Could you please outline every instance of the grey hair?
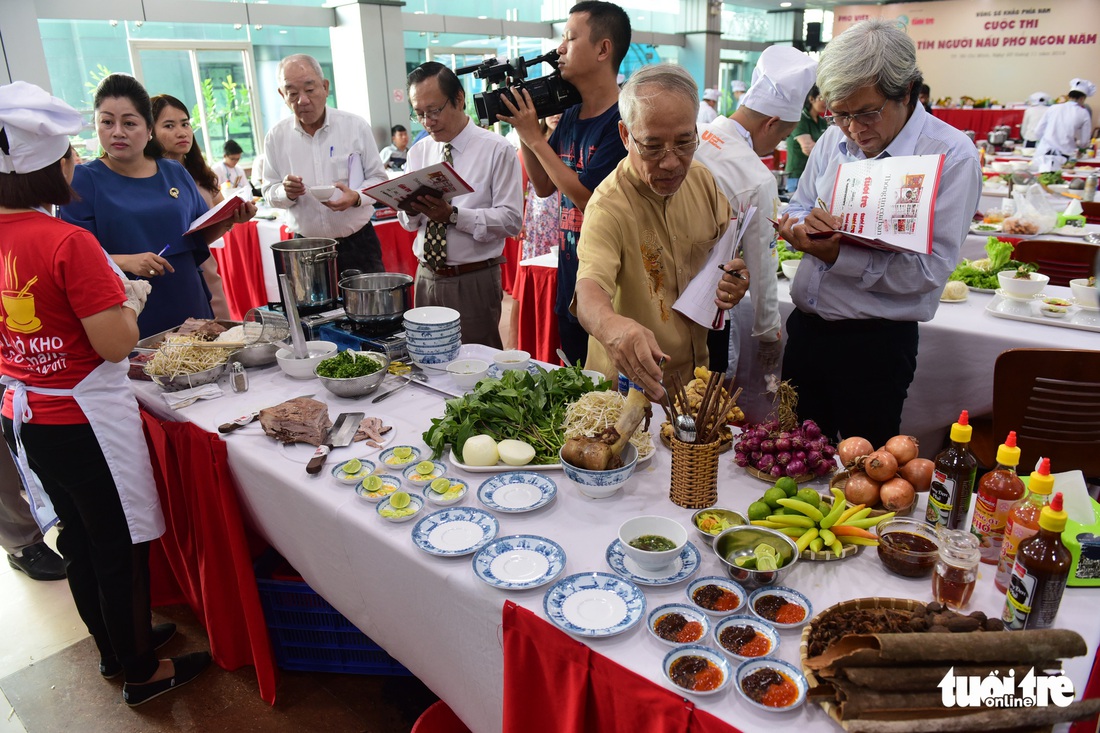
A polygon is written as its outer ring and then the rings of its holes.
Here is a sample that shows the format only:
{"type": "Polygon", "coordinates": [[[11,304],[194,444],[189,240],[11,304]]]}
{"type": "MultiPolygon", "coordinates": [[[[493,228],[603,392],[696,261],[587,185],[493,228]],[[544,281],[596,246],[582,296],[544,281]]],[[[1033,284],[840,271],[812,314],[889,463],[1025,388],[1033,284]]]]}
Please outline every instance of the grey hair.
{"type": "Polygon", "coordinates": [[[282,59],[279,63],[277,69],[277,78],[281,84],[284,79],[284,71],[286,67],[295,64],[303,64],[311,68],[320,80],[324,80],[324,74],[320,64],[317,59],[307,54],[293,54],[282,59]]]}
{"type": "Polygon", "coordinates": [[[884,20],[869,20],[857,23],[829,43],[821,56],[817,72],[817,84],[823,96],[831,103],[846,99],[863,87],[873,85],[889,100],[908,102],[920,88],[921,74],[917,66],[915,43],[895,22],[884,20]]]}
{"type": "Polygon", "coordinates": [[[633,73],[620,92],[618,105],[621,118],[627,129],[631,130],[638,117],[642,103],[664,93],[669,93],[682,96],[685,106],[691,107],[693,117],[697,116],[699,107],[699,96],[697,84],[689,73],[683,67],[669,63],[643,66],[633,73]]]}

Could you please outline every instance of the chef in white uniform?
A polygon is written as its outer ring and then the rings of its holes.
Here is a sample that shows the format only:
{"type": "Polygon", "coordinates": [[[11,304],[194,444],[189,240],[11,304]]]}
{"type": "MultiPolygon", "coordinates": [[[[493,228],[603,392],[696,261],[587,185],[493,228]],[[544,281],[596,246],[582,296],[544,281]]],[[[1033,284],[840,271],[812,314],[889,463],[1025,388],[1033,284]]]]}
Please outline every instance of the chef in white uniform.
{"type": "Polygon", "coordinates": [[[718,117],[717,109],[717,105],[719,98],[719,90],[715,88],[707,88],[704,91],[697,116],[697,124],[703,124],[711,122],[718,117]]]}
{"type": "Polygon", "coordinates": [[[1075,78],[1070,81],[1069,101],[1051,107],[1039,122],[1035,132],[1038,139],[1035,156],[1037,161],[1041,156],[1050,156],[1063,165],[1067,159],[1077,157],[1078,150],[1089,147],[1092,126],[1090,114],[1085,107],[1085,99],[1096,92],[1095,84],[1085,79],[1075,78]]]}
{"type": "Polygon", "coordinates": [[[1025,148],[1034,148],[1039,140],[1036,131],[1039,123],[1049,109],[1050,95],[1044,92],[1034,92],[1027,100],[1028,107],[1025,111],[1020,126],[1020,132],[1025,148]]]}
{"type": "Polygon", "coordinates": [[[68,203],[76,160],[68,138],[82,129],[81,114],[34,85],[18,81],[0,88],[0,276],[5,284],[4,317],[0,324],[0,380],[7,388],[3,409],[3,431],[31,494],[33,514],[43,531],[61,519],[57,545],[67,564],[67,578],[78,610],[101,652],[100,675],[110,678],[125,673],[122,700],[133,707],[191,680],[211,662],[207,652],[158,661],[153,651],[176,632],[173,623],[151,628],[148,548],[165,528],[137,405],[127,380],[127,356],[139,337],[136,320],[150,289],[148,281],[129,281],[112,265],[93,235],[49,215],[43,207],[68,203]]]}

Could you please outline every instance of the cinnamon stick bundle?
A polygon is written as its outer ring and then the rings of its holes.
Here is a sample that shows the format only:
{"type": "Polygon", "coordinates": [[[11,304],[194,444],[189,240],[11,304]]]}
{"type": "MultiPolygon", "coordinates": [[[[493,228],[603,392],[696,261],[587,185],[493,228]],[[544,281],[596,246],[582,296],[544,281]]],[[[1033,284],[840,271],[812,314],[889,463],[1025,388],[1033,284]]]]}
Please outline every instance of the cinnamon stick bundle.
{"type": "MultiPolygon", "coordinates": [[[[843,667],[843,676],[849,681],[866,689],[887,692],[934,690],[950,669],[954,669],[954,675],[984,677],[994,672],[1006,677],[1013,671],[1016,679],[1021,679],[1032,669],[1031,665],[1024,666],[984,665],[959,665],[947,664],[918,666],[908,665],[893,667],[843,667]]],[[[1035,672],[1061,670],[1061,661],[1055,660],[1034,664],[1035,672]]]]}
{"type": "Polygon", "coordinates": [[[935,718],[894,720],[872,720],[862,719],[846,721],[845,726],[849,733],[963,733],[973,731],[995,731],[1032,729],[1057,723],[1085,719],[1100,713],[1100,698],[1073,702],[1065,708],[1055,706],[985,710],[967,715],[935,718]]]}

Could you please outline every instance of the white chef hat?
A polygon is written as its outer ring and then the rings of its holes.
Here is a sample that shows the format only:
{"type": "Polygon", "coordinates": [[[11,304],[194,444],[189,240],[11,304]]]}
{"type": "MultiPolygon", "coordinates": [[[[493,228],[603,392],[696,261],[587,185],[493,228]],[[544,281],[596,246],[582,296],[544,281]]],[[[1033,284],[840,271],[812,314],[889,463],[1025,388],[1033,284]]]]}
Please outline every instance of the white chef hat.
{"type": "Polygon", "coordinates": [[[1049,102],[1050,95],[1042,91],[1036,92],[1029,96],[1027,101],[1030,106],[1045,105],[1049,102]]]}
{"type": "Polygon", "coordinates": [[[731,84],[731,90],[734,92],[745,92],[747,89],[745,82],[740,80],[734,80],[731,84]]]}
{"type": "Polygon", "coordinates": [[[66,103],[32,84],[22,81],[17,81],[0,87],[0,125],[7,137],[7,154],[0,150],[0,172],[26,174],[43,169],[63,157],[70,145],[69,136],[78,133],[83,127],[81,115],[66,103]]]}
{"type": "Polygon", "coordinates": [[[1078,91],[1084,93],[1086,97],[1092,97],[1096,92],[1096,85],[1090,81],[1080,78],[1075,78],[1070,81],[1070,91],[1078,91]]]}
{"type": "Polygon", "coordinates": [[[740,105],[769,116],[776,116],[785,122],[799,121],[807,95],[816,80],[817,62],[804,53],[790,46],[770,46],[763,51],[754,70],[751,87],[741,101],[740,105]]]}
{"type": "Polygon", "coordinates": [[[720,97],[719,89],[713,88],[706,88],[703,93],[702,100],[709,101],[718,101],[720,97]]]}

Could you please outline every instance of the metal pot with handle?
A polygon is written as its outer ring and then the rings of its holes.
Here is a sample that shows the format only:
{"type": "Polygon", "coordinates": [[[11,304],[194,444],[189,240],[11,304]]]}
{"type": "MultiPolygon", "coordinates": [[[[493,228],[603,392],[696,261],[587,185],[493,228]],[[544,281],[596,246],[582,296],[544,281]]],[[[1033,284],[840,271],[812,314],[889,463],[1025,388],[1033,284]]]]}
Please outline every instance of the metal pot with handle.
{"type": "Polygon", "coordinates": [[[302,309],[333,304],[336,300],[337,268],[337,240],[324,238],[296,238],[277,243],[270,246],[276,257],[277,270],[286,274],[297,306],[302,309]]]}
{"type": "Polygon", "coordinates": [[[399,273],[368,273],[342,278],[338,283],[344,299],[345,311],[348,317],[356,322],[379,327],[399,326],[406,310],[412,307],[413,277],[399,273]]]}

